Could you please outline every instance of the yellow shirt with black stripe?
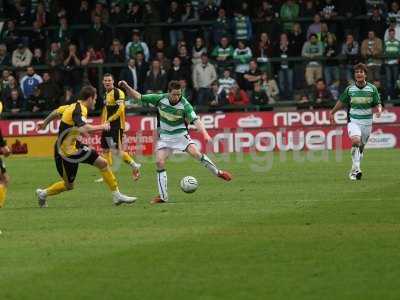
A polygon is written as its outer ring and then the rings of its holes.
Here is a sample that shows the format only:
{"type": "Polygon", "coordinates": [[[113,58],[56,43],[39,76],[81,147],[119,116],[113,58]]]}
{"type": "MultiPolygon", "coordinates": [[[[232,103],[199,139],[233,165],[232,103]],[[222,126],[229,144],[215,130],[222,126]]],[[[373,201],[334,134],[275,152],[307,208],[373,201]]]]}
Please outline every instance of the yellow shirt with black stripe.
{"type": "Polygon", "coordinates": [[[57,141],[59,149],[60,149],[62,154],[66,156],[70,156],[75,154],[78,152],[77,143],[77,139],[80,135],[78,128],[84,126],[86,123],[88,112],[88,108],[79,101],[69,105],[60,106],[56,111],[61,115],[61,119],[57,141]]]}
{"type": "Polygon", "coordinates": [[[109,122],[112,129],[125,129],[125,95],[123,91],[117,88],[114,88],[110,91],[105,93],[105,105],[103,109],[101,119],[102,123],[109,122]]]}

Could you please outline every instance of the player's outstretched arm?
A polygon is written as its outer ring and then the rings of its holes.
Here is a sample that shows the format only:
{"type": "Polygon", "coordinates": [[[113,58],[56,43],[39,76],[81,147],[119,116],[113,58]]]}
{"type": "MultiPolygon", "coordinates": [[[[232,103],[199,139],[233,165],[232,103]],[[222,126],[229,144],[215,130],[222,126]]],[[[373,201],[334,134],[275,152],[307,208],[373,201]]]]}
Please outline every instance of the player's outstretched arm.
{"type": "Polygon", "coordinates": [[[128,85],[127,82],[122,80],[118,82],[118,86],[125,89],[125,90],[128,95],[136,100],[140,100],[142,96],[140,93],[128,85]]]}
{"type": "Polygon", "coordinates": [[[196,119],[194,122],[194,124],[198,131],[202,134],[204,139],[207,143],[211,141],[211,138],[200,119],[196,119]]]}
{"type": "Polygon", "coordinates": [[[106,122],[106,123],[99,125],[94,125],[86,124],[80,127],[78,127],[79,132],[83,134],[85,134],[97,131],[109,131],[110,129],[110,123],[106,122]]]}
{"type": "Polygon", "coordinates": [[[58,109],[56,109],[52,111],[43,121],[38,123],[37,125],[37,129],[40,130],[41,130],[45,129],[48,124],[53,120],[58,118],[62,115],[61,114],[58,109]]]}

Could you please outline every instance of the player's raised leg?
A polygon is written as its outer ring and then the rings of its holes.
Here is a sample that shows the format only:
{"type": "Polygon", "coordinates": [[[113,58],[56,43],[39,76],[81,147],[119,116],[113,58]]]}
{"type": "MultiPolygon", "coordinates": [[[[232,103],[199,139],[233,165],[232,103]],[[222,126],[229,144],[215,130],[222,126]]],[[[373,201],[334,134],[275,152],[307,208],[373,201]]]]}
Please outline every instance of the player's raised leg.
{"type": "Polygon", "coordinates": [[[123,194],[119,192],[118,185],[116,178],[107,162],[104,158],[99,156],[94,162],[93,165],[99,169],[101,173],[103,180],[110,190],[112,194],[113,198],[113,201],[115,205],[119,205],[123,203],[132,203],[138,198],[134,197],[130,197],[123,194]]]}
{"type": "Polygon", "coordinates": [[[159,191],[159,195],[152,200],[151,203],[153,204],[160,203],[164,203],[168,202],[168,195],[167,176],[167,172],[165,168],[166,161],[170,155],[172,151],[168,148],[163,148],[156,151],[156,158],[157,176],[156,176],[158,191],[159,191]]]}
{"type": "Polygon", "coordinates": [[[232,177],[230,173],[226,171],[218,169],[218,168],[211,160],[207,155],[200,152],[198,148],[193,144],[189,144],[186,150],[191,156],[200,161],[200,163],[215,175],[227,181],[231,181],[232,177]]]}
{"type": "Polygon", "coordinates": [[[3,169],[0,174],[0,208],[4,207],[5,202],[6,198],[7,189],[9,181],[9,177],[7,173],[3,172],[3,169]]]}

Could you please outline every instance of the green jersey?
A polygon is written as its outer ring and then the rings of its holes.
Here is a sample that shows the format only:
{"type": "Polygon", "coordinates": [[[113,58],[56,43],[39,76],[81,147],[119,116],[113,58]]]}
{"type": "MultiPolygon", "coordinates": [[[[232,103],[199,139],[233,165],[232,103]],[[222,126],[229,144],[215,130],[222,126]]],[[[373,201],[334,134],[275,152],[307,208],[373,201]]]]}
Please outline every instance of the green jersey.
{"type": "Polygon", "coordinates": [[[141,100],[142,102],[151,104],[155,106],[158,110],[158,127],[159,133],[161,137],[176,137],[188,134],[187,123],[193,123],[198,117],[194,111],[192,105],[188,102],[186,98],[182,97],[180,101],[177,104],[173,105],[169,102],[168,94],[149,94],[145,95],[142,95],[141,100]]]}
{"type": "Polygon", "coordinates": [[[348,106],[349,110],[349,115],[350,121],[362,125],[371,125],[373,117],[372,109],[376,106],[381,103],[379,93],[376,87],[372,83],[367,83],[364,87],[360,88],[354,83],[354,84],[349,85],[341,95],[339,99],[341,102],[348,106]]]}

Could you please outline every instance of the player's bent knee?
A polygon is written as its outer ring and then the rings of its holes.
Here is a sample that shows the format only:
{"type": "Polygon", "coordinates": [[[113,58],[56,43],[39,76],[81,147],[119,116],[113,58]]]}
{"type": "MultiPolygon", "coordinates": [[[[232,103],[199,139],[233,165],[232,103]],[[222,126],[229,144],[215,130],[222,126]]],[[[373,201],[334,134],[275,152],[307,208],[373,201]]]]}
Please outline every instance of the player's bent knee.
{"type": "Polygon", "coordinates": [[[361,146],[361,138],[357,136],[353,136],[355,137],[351,137],[352,145],[355,146],[361,146]]]}

